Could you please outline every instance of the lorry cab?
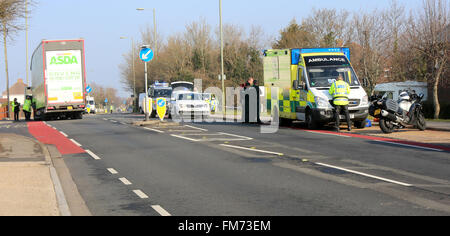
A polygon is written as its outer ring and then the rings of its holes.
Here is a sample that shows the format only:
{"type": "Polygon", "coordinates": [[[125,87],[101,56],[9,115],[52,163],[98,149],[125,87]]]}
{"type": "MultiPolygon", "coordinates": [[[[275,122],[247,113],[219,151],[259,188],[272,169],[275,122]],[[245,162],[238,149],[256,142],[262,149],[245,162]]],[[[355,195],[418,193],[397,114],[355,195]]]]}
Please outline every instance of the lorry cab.
{"type": "Polygon", "coordinates": [[[365,128],[368,111],[369,103],[367,94],[362,87],[350,62],[350,50],[347,48],[318,48],[316,49],[298,49],[266,50],[264,53],[264,72],[265,86],[267,90],[267,110],[273,115],[277,113],[281,123],[290,123],[295,120],[305,121],[309,129],[316,129],[323,125],[334,121],[334,108],[332,104],[333,99],[329,92],[330,87],[340,74],[351,87],[351,92],[349,98],[349,109],[350,117],[357,128],[365,128]],[[272,94],[278,90],[278,96],[272,94]]]}
{"type": "Polygon", "coordinates": [[[91,114],[89,113],[93,114],[96,114],[96,108],[95,101],[94,97],[88,96],[86,98],[86,113],[91,114]]]}

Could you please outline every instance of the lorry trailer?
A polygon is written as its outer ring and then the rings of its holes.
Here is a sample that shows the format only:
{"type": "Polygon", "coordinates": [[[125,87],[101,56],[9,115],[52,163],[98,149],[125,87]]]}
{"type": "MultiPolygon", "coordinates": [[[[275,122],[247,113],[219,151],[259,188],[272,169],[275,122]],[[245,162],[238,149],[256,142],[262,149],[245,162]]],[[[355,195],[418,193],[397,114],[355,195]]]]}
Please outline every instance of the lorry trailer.
{"type": "Polygon", "coordinates": [[[32,82],[31,91],[34,103],[35,120],[64,119],[82,119],[83,113],[86,107],[86,93],[85,91],[86,77],[84,39],[76,39],[72,40],[43,40],[35,50],[32,56],[31,63],[32,82]]]}

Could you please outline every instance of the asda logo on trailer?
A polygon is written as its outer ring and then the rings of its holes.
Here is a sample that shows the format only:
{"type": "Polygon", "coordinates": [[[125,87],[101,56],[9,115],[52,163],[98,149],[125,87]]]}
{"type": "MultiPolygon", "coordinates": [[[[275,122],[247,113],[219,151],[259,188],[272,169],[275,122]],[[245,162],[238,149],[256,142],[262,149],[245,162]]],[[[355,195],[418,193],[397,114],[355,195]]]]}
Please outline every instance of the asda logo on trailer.
{"type": "Polygon", "coordinates": [[[66,55],[64,56],[52,56],[50,61],[50,65],[67,65],[78,64],[78,60],[76,56],[70,55],[66,55]]]}

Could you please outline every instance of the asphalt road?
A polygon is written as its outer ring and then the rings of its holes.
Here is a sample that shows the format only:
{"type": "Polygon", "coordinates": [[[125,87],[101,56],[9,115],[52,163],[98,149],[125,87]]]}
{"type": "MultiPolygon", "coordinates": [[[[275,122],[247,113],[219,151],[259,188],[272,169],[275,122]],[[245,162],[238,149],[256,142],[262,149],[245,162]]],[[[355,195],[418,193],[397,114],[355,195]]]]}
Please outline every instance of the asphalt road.
{"type": "Polygon", "coordinates": [[[142,119],[141,115],[108,115],[87,116],[82,120],[52,121],[46,122],[61,131],[90,153],[65,155],[64,159],[81,194],[93,215],[154,215],[195,216],[263,216],[357,215],[450,215],[450,152],[393,144],[358,138],[350,138],[283,127],[275,134],[261,134],[259,126],[230,123],[199,123],[165,127],[150,126],[146,129],[132,125],[133,121],[142,119]]]}

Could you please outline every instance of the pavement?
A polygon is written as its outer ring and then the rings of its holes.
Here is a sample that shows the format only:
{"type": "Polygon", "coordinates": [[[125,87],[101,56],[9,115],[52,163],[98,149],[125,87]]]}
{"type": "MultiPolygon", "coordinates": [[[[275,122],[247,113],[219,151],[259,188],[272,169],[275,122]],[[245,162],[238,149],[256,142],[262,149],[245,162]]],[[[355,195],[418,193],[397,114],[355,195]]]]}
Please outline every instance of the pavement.
{"type": "Polygon", "coordinates": [[[427,121],[427,129],[431,130],[442,131],[449,131],[450,133],[450,122],[444,121],[440,122],[432,121],[427,121]]]}
{"type": "Polygon", "coordinates": [[[55,176],[51,174],[51,161],[45,146],[31,138],[11,133],[2,133],[0,139],[0,187],[1,191],[0,198],[0,216],[60,216],[61,214],[54,183],[55,176]]]}

